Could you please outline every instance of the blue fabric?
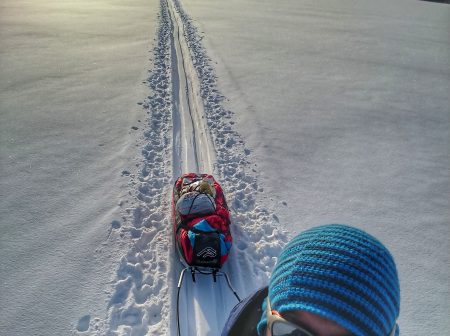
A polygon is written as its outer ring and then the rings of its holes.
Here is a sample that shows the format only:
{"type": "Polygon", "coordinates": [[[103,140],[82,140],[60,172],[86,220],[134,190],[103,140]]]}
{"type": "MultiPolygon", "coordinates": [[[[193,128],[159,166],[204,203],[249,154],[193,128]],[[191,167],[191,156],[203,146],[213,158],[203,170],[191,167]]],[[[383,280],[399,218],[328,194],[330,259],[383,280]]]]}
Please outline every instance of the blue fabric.
{"type": "Polygon", "coordinates": [[[251,303],[253,294],[251,295],[246,298],[237,304],[232,310],[228,318],[222,331],[221,336],[228,336],[229,332],[234,325],[244,309],[248,306],[249,303],[251,303]]]}
{"type": "MultiPolygon", "coordinates": [[[[192,227],[196,229],[205,232],[213,232],[217,230],[211,226],[208,222],[208,221],[204,219],[199,222],[192,227]]],[[[225,235],[221,234],[219,234],[220,241],[221,255],[222,256],[227,255],[229,251],[231,248],[231,243],[225,241],[225,235]]],[[[191,246],[194,247],[195,245],[195,233],[191,231],[188,231],[188,236],[191,246]]]]}
{"type": "Polygon", "coordinates": [[[253,336],[253,334],[256,336],[256,329],[252,333],[247,331],[250,329],[255,329],[260,313],[261,302],[266,296],[267,287],[263,287],[255,291],[250,295],[235,306],[230,313],[228,319],[225,324],[222,330],[221,336],[227,336],[234,335],[237,333],[241,336],[253,336]],[[242,330],[246,330],[247,332],[243,334],[242,330]],[[254,326],[250,326],[251,322],[254,326]]]}
{"type": "MultiPolygon", "coordinates": [[[[313,228],[298,235],[283,250],[272,274],[269,286],[269,297],[272,307],[281,314],[288,311],[299,310],[320,315],[337,323],[357,336],[388,335],[396,323],[399,313],[400,295],[398,275],[393,258],[389,252],[377,239],[358,229],[340,224],[333,224],[313,228]]],[[[263,312],[258,328],[260,335],[266,326],[267,322],[263,312]]],[[[395,335],[399,335],[398,325],[395,335]]]]}
{"type": "Polygon", "coordinates": [[[207,220],[204,219],[194,225],[194,229],[195,228],[202,231],[207,232],[212,232],[217,230],[212,227],[211,226],[207,220]]]}

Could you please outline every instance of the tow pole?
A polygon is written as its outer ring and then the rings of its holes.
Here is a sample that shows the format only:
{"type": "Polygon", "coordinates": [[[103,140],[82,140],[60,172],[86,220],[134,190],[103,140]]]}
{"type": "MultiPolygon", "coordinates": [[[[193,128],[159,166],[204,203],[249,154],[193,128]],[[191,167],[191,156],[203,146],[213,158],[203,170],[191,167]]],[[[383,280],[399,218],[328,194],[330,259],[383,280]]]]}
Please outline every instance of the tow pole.
{"type": "Polygon", "coordinates": [[[213,269],[203,270],[197,267],[192,266],[188,266],[181,271],[177,287],[177,336],[181,336],[180,326],[179,313],[179,302],[180,290],[182,286],[185,272],[188,271],[191,273],[193,282],[197,281],[195,278],[196,274],[201,275],[212,275],[214,282],[217,282],[217,277],[223,276],[226,280],[228,287],[232,291],[238,302],[242,302],[240,298],[233,287],[228,276],[225,272],[220,271],[220,269],[213,269]]]}

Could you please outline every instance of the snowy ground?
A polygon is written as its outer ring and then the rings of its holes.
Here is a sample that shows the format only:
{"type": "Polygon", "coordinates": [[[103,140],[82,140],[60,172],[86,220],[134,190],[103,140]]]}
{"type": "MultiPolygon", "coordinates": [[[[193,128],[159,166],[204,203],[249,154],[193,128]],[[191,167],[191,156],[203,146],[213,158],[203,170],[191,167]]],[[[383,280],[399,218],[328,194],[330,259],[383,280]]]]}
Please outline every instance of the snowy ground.
{"type": "Polygon", "coordinates": [[[123,170],[134,171],[135,147],[136,127],[142,130],[145,113],[138,104],[149,92],[143,83],[152,64],[149,60],[152,41],[156,34],[158,2],[150,0],[118,1],[113,0],[79,1],[41,0],[34,1],[13,0],[0,3],[0,59],[1,159],[0,294],[0,335],[68,335],[70,330],[76,329],[81,316],[104,316],[118,262],[124,251],[107,237],[111,228],[122,224],[120,202],[127,202],[129,177],[121,175],[123,170]]]}
{"type": "Polygon", "coordinates": [[[443,335],[449,331],[449,235],[449,225],[450,109],[450,9],[448,5],[416,1],[281,1],[194,0],[184,2],[186,10],[204,34],[203,42],[217,70],[219,89],[229,100],[227,107],[235,113],[238,128],[252,152],[250,160],[257,164],[265,190],[265,204],[277,203],[276,214],[281,224],[294,233],[318,224],[334,222],[354,224],[377,236],[394,252],[400,272],[402,295],[400,324],[403,335],[443,335]]]}
{"type": "MultiPolygon", "coordinates": [[[[402,297],[400,324],[403,335],[444,335],[449,329],[449,195],[450,93],[450,6],[416,1],[297,1],[135,0],[127,4],[115,0],[76,1],[34,1],[4,1],[0,7],[1,77],[1,213],[0,327],[10,335],[159,335],[176,334],[174,316],[175,288],[180,267],[172,247],[170,208],[171,184],[179,173],[194,169],[216,173],[222,183],[232,210],[235,245],[225,269],[242,297],[266,282],[280,249],[292,235],[314,225],[335,222],[354,224],[379,237],[393,252],[400,270],[402,297]],[[152,64],[147,59],[153,44],[152,64]]],[[[200,281],[194,286],[186,279],[181,309],[183,332],[190,335],[217,335],[234,301],[223,282],[200,281]]]]}

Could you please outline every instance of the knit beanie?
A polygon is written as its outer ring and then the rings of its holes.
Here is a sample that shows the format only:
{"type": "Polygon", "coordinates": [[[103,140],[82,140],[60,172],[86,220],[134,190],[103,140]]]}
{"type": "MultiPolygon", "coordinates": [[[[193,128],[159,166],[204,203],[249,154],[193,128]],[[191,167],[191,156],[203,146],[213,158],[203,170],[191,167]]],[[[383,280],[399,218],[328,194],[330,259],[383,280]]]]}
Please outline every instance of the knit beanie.
{"type": "MultiPolygon", "coordinates": [[[[333,224],[321,226],[305,231],[294,238],[283,250],[272,273],[269,286],[269,297],[272,308],[280,313],[299,310],[319,315],[335,322],[357,336],[388,336],[395,324],[396,331],[394,335],[399,336],[399,329],[396,323],[399,313],[400,297],[399,282],[396,267],[392,256],[384,245],[372,236],[358,229],[344,225],[333,224]]],[[[262,317],[258,325],[258,332],[261,336],[267,324],[264,301],[262,317]]]]}

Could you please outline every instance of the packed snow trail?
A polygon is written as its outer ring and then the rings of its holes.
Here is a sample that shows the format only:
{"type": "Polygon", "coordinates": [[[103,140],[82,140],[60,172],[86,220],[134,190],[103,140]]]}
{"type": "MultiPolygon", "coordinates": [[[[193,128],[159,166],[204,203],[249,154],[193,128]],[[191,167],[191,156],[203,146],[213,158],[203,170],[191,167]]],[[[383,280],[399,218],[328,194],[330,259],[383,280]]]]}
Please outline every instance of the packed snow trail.
{"type": "Polygon", "coordinates": [[[215,153],[213,144],[210,138],[209,131],[205,123],[205,116],[203,108],[203,103],[200,93],[200,87],[192,60],[190,56],[187,44],[184,38],[183,26],[172,2],[169,0],[165,1],[168,6],[172,32],[171,37],[171,54],[172,96],[173,142],[173,173],[175,178],[182,174],[187,172],[208,173],[213,174],[215,162],[215,153]]]}
{"type": "MultiPolygon", "coordinates": [[[[135,202],[130,204],[123,216],[124,224],[111,232],[111,239],[117,238],[125,251],[112,284],[111,298],[107,306],[106,321],[96,318],[91,321],[89,329],[98,331],[98,335],[176,335],[176,297],[178,278],[182,268],[174,247],[171,212],[172,187],[176,178],[186,172],[213,173],[222,185],[231,211],[233,245],[227,262],[222,269],[228,275],[239,296],[244,297],[257,288],[267,283],[267,278],[287,237],[278,227],[277,218],[266,206],[259,205],[255,198],[264,190],[258,184],[256,166],[249,161],[251,151],[246,148],[240,136],[234,129],[233,113],[223,107],[224,98],[217,88],[215,73],[196,29],[182,8],[178,0],[160,0],[159,26],[153,54],[154,66],[147,81],[151,93],[141,104],[148,114],[148,125],[140,145],[143,156],[138,176],[131,175],[130,194],[135,195],[135,202]]],[[[230,311],[237,301],[222,276],[215,284],[211,276],[197,276],[195,284],[187,273],[180,294],[180,310],[181,336],[219,335],[230,311]]]]}
{"type": "MultiPolygon", "coordinates": [[[[214,147],[205,122],[205,117],[198,78],[184,36],[182,22],[176,9],[171,1],[167,0],[167,4],[172,28],[171,41],[172,109],[173,133],[173,176],[174,180],[183,173],[192,172],[214,174],[215,158],[214,147]]],[[[229,290],[223,277],[218,277],[217,282],[213,282],[212,275],[197,275],[194,283],[188,271],[185,276],[180,294],[180,325],[181,335],[219,335],[224,313],[228,311],[237,303],[235,298],[228,295],[229,290]]],[[[175,259],[174,266],[174,274],[179,275],[182,270],[181,264],[175,259]]]]}

